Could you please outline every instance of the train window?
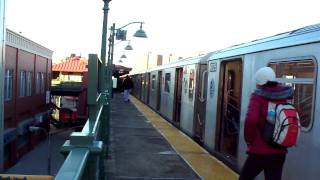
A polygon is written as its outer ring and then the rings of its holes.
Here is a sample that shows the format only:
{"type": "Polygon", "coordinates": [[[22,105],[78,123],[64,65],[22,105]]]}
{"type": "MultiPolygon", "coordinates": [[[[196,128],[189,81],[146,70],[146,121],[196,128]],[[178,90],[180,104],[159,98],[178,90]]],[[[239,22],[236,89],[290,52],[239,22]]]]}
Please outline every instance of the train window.
{"type": "Polygon", "coordinates": [[[153,91],[155,89],[156,77],[155,75],[152,75],[152,79],[151,84],[153,91]]]}
{"type": "Polygon", "coordinates": [[[27,76],[26,91],[26,96],[31,96],[32,94],[32,80],[33,76],[32,78],[32,72],[27,72],[27,76]]]}
{"type": "Polygon", "coordinates": [[[5,71],[4,88],[4,100],[7,101],[11,100],[12,99],[13,85],[13,70],[11,69],[6,69],[5,71]]]}
{"type": "Polygon", "coordinates": [[[192,69],[190,70],[189,79],[189,89],[188,87],[189,91],[189,99],[193,99],[194,89],[194,70],[192,69]]]}
{"type": "Polygon", "coordinates": [[[276,73],[276,76],[279,82],[292,86],[294,89],[294,95],[293,102],[299,113],[300,118],[302,127],[307,128],[311,127],[312,118],[313,102],[314,91],[315,73],[315,66],[313,60],[303,60],[299,61],[289,61],[283,62],[269,63],[270,67],[274,69],[276,73]]]}
{"type": "Polygon", "coordinates": [[[20,76],[19,91],[19,97],[23,97],[26,96],[26,71],[20,71],[20,76]]]}
{"type": "Polygon", "coordinates": [[[171,74],[170,73],[166,73],[165,76],[165,82],[164,91],[170,93],[170,83],[171,79],[170,81],[171,76],[170,78],[171,74]]]}

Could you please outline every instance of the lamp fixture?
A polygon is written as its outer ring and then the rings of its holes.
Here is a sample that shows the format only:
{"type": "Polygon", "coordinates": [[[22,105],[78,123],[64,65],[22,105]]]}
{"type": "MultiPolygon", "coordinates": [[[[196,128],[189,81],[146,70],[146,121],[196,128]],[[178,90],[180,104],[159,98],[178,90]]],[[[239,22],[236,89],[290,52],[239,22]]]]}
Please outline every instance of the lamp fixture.
{"type": "Polygon", "coordinates": [[[136,34],[135,32],[134,37],[147,38],[147,36],[145,32],[142,28],[142,22],[140,25],[140,29],[136,31],[136,34]]]}
{"type": "Polygon", "coordinates": [[[128,50],[133,50],[132,46],[130,44],[130,39],[128,43],[128,45],[123,49],[128,50]]]}
{"type": "Polygon", "coordinates": [[[124,54],[119,58],[127,58],[125,54],[124,54]]]}

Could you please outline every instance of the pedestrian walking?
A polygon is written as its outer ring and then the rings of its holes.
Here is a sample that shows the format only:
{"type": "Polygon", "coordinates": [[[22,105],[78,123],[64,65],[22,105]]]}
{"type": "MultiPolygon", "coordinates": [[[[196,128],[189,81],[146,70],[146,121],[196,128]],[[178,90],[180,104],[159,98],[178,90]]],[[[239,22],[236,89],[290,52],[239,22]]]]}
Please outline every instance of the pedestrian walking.
{"type": "Polygon", "coordinates": [[[256,87],[255,91],[251,95],[245,120],[244,133],[244,137],[247,144],[247,152],[248,156],[245,162],[240,175],[239,180],[253,180],[259,173],[263,171],[266,180],[281,180],[283,165],[286,158],[287,148],[285,147],[274,146],[266,141],[263,134],[264,129],[266,124],[269,105],[269,102],[274,102],[283,103],[292,99],[294,91],[291,87],[281,85],[275,81],[275,73],[271,67],[263,67],[258,70],[255,75],[256,87]]]}
{"type": "Polygon", "coordinates": [[[129,95],[133,87],[133,83],[131,78],[127,75],[123,81],[123,84],[122,84],[124,91],[124,101],[127,102],[129,101],[129,95]]]}

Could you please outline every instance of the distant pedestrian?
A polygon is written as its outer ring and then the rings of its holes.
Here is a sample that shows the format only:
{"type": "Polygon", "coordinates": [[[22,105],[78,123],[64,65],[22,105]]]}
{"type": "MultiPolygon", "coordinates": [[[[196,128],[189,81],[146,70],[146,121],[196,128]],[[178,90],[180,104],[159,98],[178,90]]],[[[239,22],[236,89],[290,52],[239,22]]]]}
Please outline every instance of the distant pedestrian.
{"type": "Polygon", "coordinates": [[[124,91],[124,101],[127,102],[129,101],[129,95],[133,87],[133,83],[131,78],[127,75],[123,81],[123,84],[122,84],[124,91]]]}
{"type": "Polygon", "coordinates": [[[251,95],[246,116],[244,128],[244,137],[248,148],[247,150],[248,156],[240,174],[239,180],[253,180],[260,172],[264,171],[265,180],[281,180],[283,165],[285,161],[287,150],[286,148],[273,146],[264,139],[262,133],[265,127],[268,110],[268,105],[270,101],[274,102],[283,103],[293,98],[293,89],[288,86],[283,86],[275,81],[275,73],[271,67],[263,67],[258,70],[255,75],[256,87],[255,91],[251,95]]]}

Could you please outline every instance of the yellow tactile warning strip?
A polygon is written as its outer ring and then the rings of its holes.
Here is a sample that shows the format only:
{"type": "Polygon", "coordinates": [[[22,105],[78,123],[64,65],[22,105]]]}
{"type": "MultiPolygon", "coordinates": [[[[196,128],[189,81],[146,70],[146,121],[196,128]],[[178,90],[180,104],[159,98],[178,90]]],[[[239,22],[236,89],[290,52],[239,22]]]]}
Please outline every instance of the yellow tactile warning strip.
{"type": "Polygon", "coordinates": [[[172,125],[151,109],[132,96],[130,98],[132,103],[137,107],[139,111],[145,115],[147,119],[151,121],[153,125],[166,139],[176,151],[203,179],[208,180],[234,180],[238,179],[238,174],[225,165],[220,161],[211,155],[204,149],[172,125]]]}
{"type": "Polygon", "coordinates": [[[14,174],[0,174],[1,179],[20,179],[35,180],[53,180],[54,177],[53,176],[39,175],[22,175],[18,174],[20,175],[14,174]]]}

